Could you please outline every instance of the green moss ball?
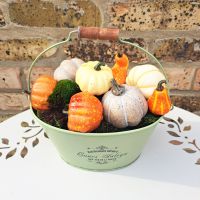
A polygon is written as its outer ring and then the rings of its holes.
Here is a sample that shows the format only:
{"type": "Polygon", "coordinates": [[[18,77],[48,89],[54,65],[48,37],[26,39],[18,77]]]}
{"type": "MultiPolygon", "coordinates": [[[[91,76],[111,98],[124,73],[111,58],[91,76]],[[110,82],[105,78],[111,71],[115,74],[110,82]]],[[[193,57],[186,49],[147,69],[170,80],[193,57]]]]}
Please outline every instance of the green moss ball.
{"type": "Polygon", "coordinates": [[[50,107],[55,108],[65,108],[66,105],[70,103],[69,102],[71,97],[72,96],[77,93],[80,92],[80,88],[79,87],[74,81],[69,80],[65,79],[67,80],[62,80],[58,82],[52,94],[49,96],[48,101],[50,105],[50,107]]]}

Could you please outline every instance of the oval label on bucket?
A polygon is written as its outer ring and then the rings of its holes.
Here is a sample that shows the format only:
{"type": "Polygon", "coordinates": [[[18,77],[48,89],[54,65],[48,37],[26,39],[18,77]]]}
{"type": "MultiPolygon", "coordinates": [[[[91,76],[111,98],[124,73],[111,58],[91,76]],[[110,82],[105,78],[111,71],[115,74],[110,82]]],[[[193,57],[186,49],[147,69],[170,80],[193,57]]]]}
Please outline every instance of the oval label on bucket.
{"type": "Polygon", "coordinates": [[[124,152],[120,152],[118,149],[118,147],[114,147],[112,148],[101,145],[102,146],[94,147],[88,147],[86,151],[84,152],[78,152],[77,155],[78,156],[85,159],[89,162],[94,162],[98,164],[106,164],[110,162],[114,162],[123,157],[127,155],[129,153],[124,152]]]}

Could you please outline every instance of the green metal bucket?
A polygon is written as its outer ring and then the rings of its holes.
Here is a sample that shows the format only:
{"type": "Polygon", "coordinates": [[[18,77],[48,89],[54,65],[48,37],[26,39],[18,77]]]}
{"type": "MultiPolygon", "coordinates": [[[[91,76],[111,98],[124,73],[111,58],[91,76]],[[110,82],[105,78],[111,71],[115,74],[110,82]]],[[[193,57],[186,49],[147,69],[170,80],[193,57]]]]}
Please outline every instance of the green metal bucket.
{"type": "Polygon", "coordinates": [[[63,160],[71,165],[81,168],[92,170],[110,170],[120,168],[129,165],[137,159],[141,153],[148,139],[153,132],[156,126],[161,118],[154,123],[146,127],[128,131],[108,133],[80,133],[62,129],[52,126],[42,121],[36,116],[31,107],[31,112],[36,121],[37,121],[47,134],[50,139],[55,146],[58,151],[60,156],[63,160]]]}
{"type": "MultiPolygon", "coordinates": [[[[55,146],[60,155],[63,160],[71,165],[81,168],[100,171],[101,170],[111,170],[123,167],[128,165],[135,161],[140,155],[148,139],[153,132],[156,126],[159,122],[161,118],[160,118],[154,123],[143,128],[120,132],[106,133],[83,133],[75,132],[54,127],[40,120],[35,114],[30,104],[30,109],[32,114],[35,119],[41,126],[47,134],[50,139],[55,146]]],[[[70,40],[71,34],[79,32],[79,29],[71,32],[66,40],[55,44],[51,46],[39,54],[30,66],[28,78],[29,81],[28,86],[28,91],[30,94],[30,77],[32,69],[34,65],[44,53],[53,48],[61,45],[68,42],[70,40]]],[[[150,53],[136,44],[127,41],[122,39],[118,39],[120,43],[129,44],[143,51],[151,57],[159,66],[166,78],[165,73],[160,62],[150,53]]]]}

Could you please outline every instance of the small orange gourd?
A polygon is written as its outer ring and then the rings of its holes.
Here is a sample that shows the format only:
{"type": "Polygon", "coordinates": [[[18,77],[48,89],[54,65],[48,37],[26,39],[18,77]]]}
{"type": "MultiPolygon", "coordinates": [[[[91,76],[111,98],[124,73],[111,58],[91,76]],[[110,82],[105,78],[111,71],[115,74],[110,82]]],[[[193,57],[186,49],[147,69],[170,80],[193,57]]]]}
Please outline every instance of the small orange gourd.
{"type": "Polygon", "coordinates": [[[100,124],[103,118],[103,107],[100,101],[94,96],[87,92],[81,92],[76,94],[71,97],[68,109],[68,129],[72,131],[83,132],[83,133],[88,132],[90,132],[97,128],[100,124]]]}
{"type": "Polygon", "coordinates": [[[33,108],[37,110],[48,110],[49,107],[48,98],[52,93],[57,83],[57,82],[55,79],[50,76],[46,75],[42,75],[37,79],[33,85],[31,92],[31,103],[33,108]]]}
{"type": "Polygon", "coordinates": [[[125,54],[121,54],[119,53],[115,55],[115,63],[112,69],[113,76],[117,83],[120,84],[124,84],[126,81],[127,74],[129,62],[128,58],[125,54]]]}
{"type": "Polygon", "coordinates": [[[165,83],[166,85],[166,80],[161,80],[158,84],[156,89],[154,91],[152,95],[152,96],[149,97],[148,101],[148,105],[149,109],[153,114],[158,115],[163,115],[170,111],[172,105],[170,99],[169,95],[168,94],[167,88],[166,88],[162,85],[165,83]]]}

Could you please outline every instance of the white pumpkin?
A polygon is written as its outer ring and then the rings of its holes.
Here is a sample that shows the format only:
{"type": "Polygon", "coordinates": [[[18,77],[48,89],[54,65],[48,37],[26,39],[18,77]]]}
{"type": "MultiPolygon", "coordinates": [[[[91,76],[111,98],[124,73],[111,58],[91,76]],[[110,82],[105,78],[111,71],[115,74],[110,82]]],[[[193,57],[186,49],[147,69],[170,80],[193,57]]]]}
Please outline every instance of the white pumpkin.
{"type": "Polygon", "coordinates": [[[133,67],[129,72],[127,77],[126,79],[126,83],[131,86],[134,86],[139,87],[145,97],[148,98],[153,94],[153,92],[156,88],[160,80],[165,80],[165,78],[164,76],[156,66],[149,64],[144,64],[146,65],[141,65],[133,67]]]}
{"type": "Polygon", "coordinates": [[[148,108],[148,106],[146,100],[141,92],[138,88],[126,85],[116,86],[116,82],[115,81],[113,88],[104,95],[102,99],[102,102],[104,110],[104,119],[108,122],[112,124],[114,126],[118,128],[124,128],[130,126],[137,126],[145,115],[146,115],[148,108]]]}
{"type": "Polygon", "coordinates": [[[89,61],[89,62],[82,64],[80,68],[77,70],[76,77],[76,82],[79,86],[81,90],[81,91],[86,92],[86,91],[94,95],[101,95],[108,91],[110,89],[111,85],[111,81],[113,78],[112,72],[111,68],[104,64],[98,61],[89,61]]]}
{"type": "Polygon", "coordinates": [[[84,63],[84,61],[78,58],[75,58],[71,59],[62,61],[60,65],[54,72],[54,79],[58,81],[67,79],[69,80],[73,80],[74,82],[75,78],[76,72],[79,67],[84,63]]]}

